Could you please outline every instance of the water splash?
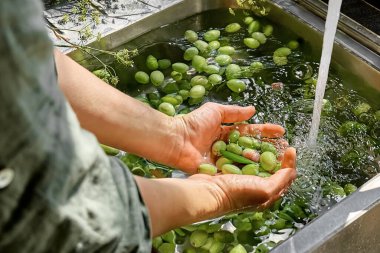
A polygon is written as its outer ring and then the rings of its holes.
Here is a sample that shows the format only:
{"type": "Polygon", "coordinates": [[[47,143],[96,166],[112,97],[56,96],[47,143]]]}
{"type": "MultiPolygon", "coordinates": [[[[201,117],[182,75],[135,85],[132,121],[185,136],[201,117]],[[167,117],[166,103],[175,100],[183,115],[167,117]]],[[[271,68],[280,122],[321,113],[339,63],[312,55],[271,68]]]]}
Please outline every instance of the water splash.
{"type": "Polygon", "coordinates": [[[333,1],[329,1],[328,6],[328,12],[325,27],[325,31],[323,41],[323,46],[322,53],[319,70],[314,105],[312,124],[309,135],[309,140],[308,142],[309,146],[314,146],[316,143],[319,127],[322,108],[324,95],[328,76],[329,68],[331,60],[331,56],[333,48],[335,35],[339,18],[342,0],[335,0],[333,1]]]}

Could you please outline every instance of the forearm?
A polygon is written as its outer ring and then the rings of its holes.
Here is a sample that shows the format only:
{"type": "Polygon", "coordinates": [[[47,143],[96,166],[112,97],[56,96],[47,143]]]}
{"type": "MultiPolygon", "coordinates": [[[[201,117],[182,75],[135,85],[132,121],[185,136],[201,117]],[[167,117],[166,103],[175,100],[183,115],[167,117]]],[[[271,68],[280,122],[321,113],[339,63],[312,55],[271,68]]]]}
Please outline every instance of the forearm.
{"type": "Polygon", "coordinates": [[[180,141],[178,136],[175,136],[174,125],[174,120],[162,113],[157,111],[134,99],[105,83],[90,72],[66,56],[56,50],[55,55],[58,73],[58,79],[60,87],[69,101],[77,115],[82,127],[90,131],[95,134],[100,142],[160,162],[165,163],[172,160],[171,155],[178,144],[174,141],[180,141]]]}
{"type": "Polygon", "coordinates": [[[223,193],[213,184],[203,180],[181,179],[167,178],[169,179],[147,179],[136,176],[136,180],[143,198],[148,208],[152,225],[153,236],[159,235],[171,229],[196,222],[220,216],[226,211],[227,207],[223,207],[223,193]]]}

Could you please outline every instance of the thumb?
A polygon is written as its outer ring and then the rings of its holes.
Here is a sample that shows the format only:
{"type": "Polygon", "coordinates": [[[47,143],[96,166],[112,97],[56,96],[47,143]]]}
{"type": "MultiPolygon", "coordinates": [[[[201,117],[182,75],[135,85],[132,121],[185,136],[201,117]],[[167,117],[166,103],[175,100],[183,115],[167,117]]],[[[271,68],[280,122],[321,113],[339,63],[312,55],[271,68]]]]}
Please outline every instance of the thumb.
{"type": "Polygon", "coordinates": [[[250,119],[255,113],[255,107],[253,106],[242,107],[234,105],[213,104],[218,111],[219,111],[222,118],[222,123],[231,123],[238,122],[250,119]]]}

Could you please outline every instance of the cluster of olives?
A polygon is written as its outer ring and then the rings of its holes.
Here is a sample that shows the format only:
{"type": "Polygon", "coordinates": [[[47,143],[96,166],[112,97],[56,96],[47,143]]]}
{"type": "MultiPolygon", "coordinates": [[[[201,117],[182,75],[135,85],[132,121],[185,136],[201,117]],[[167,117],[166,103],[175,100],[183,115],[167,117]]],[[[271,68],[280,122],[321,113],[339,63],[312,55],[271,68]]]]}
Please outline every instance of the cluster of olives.
{"type": "Polygon", "coordinates": [[[224,174],[234,174],[253,175],[263,177],[268,177],[279,169],[281,168],[281,162],[277,160],[278,152],[276,148],[272,143],[258,140],[260,139],[249,136],[242,136],[238,130],[234,129],[229,133],[228,144],[222,140],[216,141],[212,146],[212,154],[217,158],[216,162],[216,166],[204,163],[199,166],[199,173],[214,175],[219,171],[224,174]]]}

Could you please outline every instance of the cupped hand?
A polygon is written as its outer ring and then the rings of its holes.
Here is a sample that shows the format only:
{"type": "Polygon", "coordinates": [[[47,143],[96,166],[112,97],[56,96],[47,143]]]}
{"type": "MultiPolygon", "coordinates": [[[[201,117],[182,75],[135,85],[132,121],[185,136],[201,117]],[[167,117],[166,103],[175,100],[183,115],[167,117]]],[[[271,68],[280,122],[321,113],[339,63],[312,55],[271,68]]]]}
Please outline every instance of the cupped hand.
{"type": "Polygon", "coordinates": [[[293,148],[287,148],[284,153],[282,160],[282,168],[270,177],[264,178],[256,176],[244,175],[237,175],[231,174],[211,176],[203,174],[197,174],[188,178],[192,180],[199,180],[207,181],[212,188],[217,202],[219,203],[219,210],[223,210],[224,213],[251,210],[264,209],[268,207],[284,193],[296,177],[296,150],[293,148]]]}
{"type": "Polygon", "coordinates": [[[210,154],[211,147],[214,142],[219,139],[226,139],[228,134],[232,128],[237,128],[243,135],[260,135],[261,137],[276,138],[283,136],[285,131],[281,126],[272,124],[245,124],[230,126],[223,126],[222,123],[233,123],[247,120],[253,116],[255,112],[254,106],[243,107],[231,105],[225,105],[214,103],[207,103],[185,116],[175,118],[177,129],[182,132],[183,139],[177,151],[179,151],[172,165],[177,168],[191,174],[195,174],[200,163],[208,163],[212,161],[210,154]]]}

